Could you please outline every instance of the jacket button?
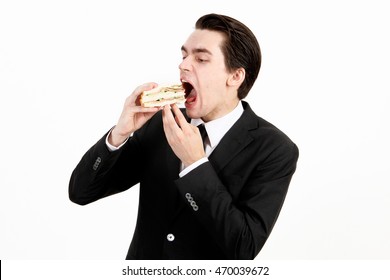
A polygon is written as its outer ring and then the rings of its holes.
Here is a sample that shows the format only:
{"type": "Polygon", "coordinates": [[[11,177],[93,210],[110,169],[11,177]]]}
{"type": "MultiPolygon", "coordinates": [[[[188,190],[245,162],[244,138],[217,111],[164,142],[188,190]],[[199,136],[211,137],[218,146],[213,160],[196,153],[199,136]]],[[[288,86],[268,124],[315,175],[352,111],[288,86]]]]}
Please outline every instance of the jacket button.
{"type": "Polygon", "coordinates": [[[167,236],[167,240],[171,242],[174,241],[175,237],[173,234],[168,234],[167,236]]]}

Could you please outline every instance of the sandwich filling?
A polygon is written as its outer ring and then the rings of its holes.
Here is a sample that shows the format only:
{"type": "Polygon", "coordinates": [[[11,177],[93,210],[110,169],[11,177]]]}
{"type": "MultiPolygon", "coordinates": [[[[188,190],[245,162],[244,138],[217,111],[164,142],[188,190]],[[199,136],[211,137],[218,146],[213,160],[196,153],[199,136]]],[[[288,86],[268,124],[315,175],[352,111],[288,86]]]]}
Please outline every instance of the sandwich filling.
{"type": "Polygon", "coordinates": [[[148,91],[144,91],[141,96],[140,103],[141,101],[142,106],[147,107],[154,107],[163,106],[169,104],[177,103],[181,103],[185,102],[185,93],[183,88],[181,84],[177,84],[179,85],[175,85],[164,87],[158,87],[148,91]]]}

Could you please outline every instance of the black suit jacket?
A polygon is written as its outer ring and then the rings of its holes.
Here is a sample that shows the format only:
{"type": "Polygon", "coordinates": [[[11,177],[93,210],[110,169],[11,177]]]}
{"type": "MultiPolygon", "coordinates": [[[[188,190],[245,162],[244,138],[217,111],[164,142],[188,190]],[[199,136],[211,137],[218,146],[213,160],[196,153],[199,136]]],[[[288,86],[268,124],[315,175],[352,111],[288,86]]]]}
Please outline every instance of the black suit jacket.
{"type": "Polygon", "coordinates": [[[243,102],[244,112],[240,118],[222,139],[209,158],[209,162],[202,164],[183,177],[179,178],[180,161],[175,155],[167,142],[163,129],[161,113],[157,113],[152,119],[133,135],[121,149],[110,153],[105,144],[105,135],[84,155],[72,174],[69,187],[69,197],[73,202],[84,205],[113,194],[124,191],[140,182],[140,192],[138,217],[135,232],[126,259],[253,259],[259,252],[269,235],[280,212],[290,181],[295,170],[298,157],[298,148],[288,137],[274,126],[256,115],[247,103],[243,102]]]}

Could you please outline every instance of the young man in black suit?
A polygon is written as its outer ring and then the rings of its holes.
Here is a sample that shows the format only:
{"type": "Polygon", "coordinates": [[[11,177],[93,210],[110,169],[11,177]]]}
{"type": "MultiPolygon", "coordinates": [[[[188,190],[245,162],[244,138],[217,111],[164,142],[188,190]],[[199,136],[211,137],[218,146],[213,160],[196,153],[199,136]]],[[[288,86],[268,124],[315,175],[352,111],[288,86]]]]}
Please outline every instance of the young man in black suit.
{"type": "Polygon", "coordinates": [[[244,24],[228,16],[210,14],[202,17],[197,21],[195,30],[181,48],[183,59],[179,66],[181,81],[186,89],[187,97],[184,110],[180,110],[176,105],[167,105],[162,108],[144,108],[136,104],[141,92],[157,87],[156,83],[148,83],[140,86],[126,99],[122,113],[115,127],[100,139],[83,157],[73,172],[70,182],[69,195],[73,202],[84,205],[113,194],[124,191],[140,182],[139,212],[135,231],[126,259],[254,259],[268,238],[281,209],[291,179],[295,170],[298,157],[298,148],[287,136],[270,123],[255,115],[248,103],[242,100],[248,93],[257,77],[261,62],[260,48],[254,35],[244,24]],[[208,134],[203,144],[199,129],[201,123],[208,134]]]}

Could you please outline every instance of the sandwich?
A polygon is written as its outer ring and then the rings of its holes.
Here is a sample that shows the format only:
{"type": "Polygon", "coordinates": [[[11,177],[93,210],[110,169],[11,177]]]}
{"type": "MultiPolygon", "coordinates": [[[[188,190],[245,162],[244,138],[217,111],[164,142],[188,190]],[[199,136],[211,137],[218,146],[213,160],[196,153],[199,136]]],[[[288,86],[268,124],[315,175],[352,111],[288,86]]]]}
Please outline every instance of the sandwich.
{"type": "Polygon", "coordinates": [[[140,102],[141,106],[146,107],[160,107],[164,106],[168,104],[183,103],[185,102],[185,90],[181,84],[175,84],[177,85],[165,86],[159,86],[150,90],[141,93],[140,98],[140,102]]]}

